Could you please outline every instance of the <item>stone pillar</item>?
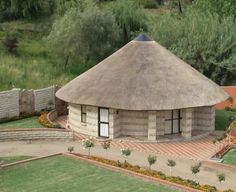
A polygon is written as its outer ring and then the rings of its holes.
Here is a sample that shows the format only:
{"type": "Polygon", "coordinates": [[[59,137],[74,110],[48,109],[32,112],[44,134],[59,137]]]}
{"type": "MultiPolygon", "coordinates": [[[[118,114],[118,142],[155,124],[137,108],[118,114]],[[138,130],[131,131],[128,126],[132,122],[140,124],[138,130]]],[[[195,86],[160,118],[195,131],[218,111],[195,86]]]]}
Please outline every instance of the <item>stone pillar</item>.
{"type": "Polygon", "coordinates": [[[157,115],[156,113],[157,117],[156,121],[157,129],[157,136],[161,136],[165,134],[165,111],[157,111],[157,115]]]}
{"type": "Polygon", "coordinates": [[[156,111],[148,111],[148,140],[151,141],[156,141],[157,129],[157,125],[156,118],[157,120],[156,111]]]}
{"type": "Polygon", "coordinates": [[[181,122],[182,130],[182,136],[186,139],[191,139],[192,135],[193,121],[193,109],[191,108],[186,108],[188,109],[183,109],[182,112],[182,118],[181,122]]]}
{"type": "Polygon", "coordinates": [[[115,110],[113,109],[109,109],[109,137],[110,139],[114,139],[114,116],[115,110]]]}

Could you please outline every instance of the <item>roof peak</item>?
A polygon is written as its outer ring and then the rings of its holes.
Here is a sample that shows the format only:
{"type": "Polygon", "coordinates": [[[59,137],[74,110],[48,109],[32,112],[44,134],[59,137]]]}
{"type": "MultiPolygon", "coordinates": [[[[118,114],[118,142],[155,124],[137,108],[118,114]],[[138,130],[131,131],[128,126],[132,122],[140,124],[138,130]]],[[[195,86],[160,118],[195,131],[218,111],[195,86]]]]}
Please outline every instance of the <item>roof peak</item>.
{"type": "Polygon", "coordinates": [[[148,35],[144,34],[141,34],[135,38],[134,41],[153,41],[148,35]]]}

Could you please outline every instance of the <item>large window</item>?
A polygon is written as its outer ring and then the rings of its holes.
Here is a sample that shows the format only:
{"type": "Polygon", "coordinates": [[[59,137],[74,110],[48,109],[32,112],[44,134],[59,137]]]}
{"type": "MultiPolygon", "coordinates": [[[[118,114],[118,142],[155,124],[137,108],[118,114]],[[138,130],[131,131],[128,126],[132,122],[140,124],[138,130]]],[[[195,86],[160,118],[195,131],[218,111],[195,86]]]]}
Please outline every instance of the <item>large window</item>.
{"type": "Polygon", "coordinates": [[[85,105],[81,105],[81,121],[82,123],[86,123],[86,106],[85,105]]]}
{"type": "Polygon", "coordinates": [[[165,134],[174,134],[179,133],[181,132],[180,128],[181,129],[180,125],[182,124],[180,124],[182,117],[181,119],[181,114],[180,110],[170,110],[172,111],[167,111],[166,113],[166,117],[165,122],[166,120],[165,129],[165,134]]]}

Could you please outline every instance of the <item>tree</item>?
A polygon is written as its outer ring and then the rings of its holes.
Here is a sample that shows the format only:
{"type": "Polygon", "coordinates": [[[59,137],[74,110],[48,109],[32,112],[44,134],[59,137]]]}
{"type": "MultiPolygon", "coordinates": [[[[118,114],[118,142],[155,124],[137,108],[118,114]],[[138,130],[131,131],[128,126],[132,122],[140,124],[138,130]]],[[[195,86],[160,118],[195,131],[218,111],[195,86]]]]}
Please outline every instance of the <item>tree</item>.
{"type": "Polygon", "coordinates": [[[51,32],[48,37],[49,44],[61,55],[65,58],[64,67],[66,67],[71,59],[72,60],[76,59],[77,62],[83,63],[96,62],[101,60],[114,51],[117,42],[119,38],[120,31],[114,17],[110,11],[105,10],[101,10],[96,6],[89,6],[82,12],[77,8],[73,8],[67,11],[65,15],[54,23],[51,32]]]}
{"type": "Polygon", "coordinates": [[[45,6],[45,4],[49,4],[51,2],[48,0],[49,1],[41,0],[23,0],[25,1],[19,0],[1,0],[0,5],[0,12],[1,16],[8,19],[12,19],[25,18],[30,19],[36,17],[41,13],[42,13],[43,9],[45,6]]]}
{"type": "Polygon", "coordinates": [[[121,45],[123,45],[129,42],[137,32],[143,31],[147,31],[148,30],[147,23],[147,17],[144,11],[144,9],[140,4],[135,1],[129,0],[120,0],[113,3],[112,3],[110,8],[115,16],[117,22],[122,32],[121,41],[121,45]]]}
{"type": "Polygon", "coordinates": [[[173,160],[168,160],[167,165],[168,167],[169,165],[170,171],[170,175],[172,175],[172,168],[176,166],[176,162],[173,160]]]}
{"type": "Polygon", "coordinates": [[[149,169],[151,169],[151,166],[156,163],[157,157],[153,155],[149,155],[148,157],[149,169]]]}
{"type": "Polygon", "coordinates": [[[88,155],[90,156],[91,147],[92,149],[95,145],[95,142],[91,137],[83,140],[82,139],[82,144],[85,149],[88,149],[88,155]]]}
{"type": "Polygon", "coordinates": [[[194,176],[196,177],[199,172],[200,172],[200,168],[202,164],[200,163],[202,162],[198,163],[197,165],[191,167],[191,171],[194,176]]]}
{"type": "Polygon", "coordinates": [[[151,30],[151,36],[179,57],[191,65],[196,69],[220,85],[232,84],[236,82],[236,43],[236,23],[232,17],[218,19],[220,15],[202,12],[196,9],[189,8],[182,14],[177,16],[174,14],[165,14],[161,16],[153,17],[153,23],[151,30]]]}

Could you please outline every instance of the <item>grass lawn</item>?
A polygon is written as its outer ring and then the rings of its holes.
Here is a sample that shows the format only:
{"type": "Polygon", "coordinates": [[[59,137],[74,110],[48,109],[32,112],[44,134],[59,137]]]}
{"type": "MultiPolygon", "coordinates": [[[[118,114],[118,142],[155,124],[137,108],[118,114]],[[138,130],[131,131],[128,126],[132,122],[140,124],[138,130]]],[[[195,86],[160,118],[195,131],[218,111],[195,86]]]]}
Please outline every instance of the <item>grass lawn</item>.
{"type": "Polygon", "coordinates": [[[236,148],[234,148],[232,149],[223,156],[223,163],[232,165],[236,166],[236,148]]]}
{"type": "Polygon", "coordinates": [[[41,125],[38,121],[38,116],[33,116],[35,117],[31,117],[19,120],[12,121],[4,123],[0,123],[0,129],[3,128],[13,128],[11,129],[18,128],[43,128],[45,127],[41,125]]]}
{"type": "Polygon", "coordinates": [[[23,160],[28,159],[33,157],[31,156],[11,156],[7,157],[0,157],[0,162],[3,162],[3,164],[7,164],[23,160]]]}
{"type": "Polygon", "coordinates": [[[43,192],[47,191],[54,192],[116,192],[171,192],[175,191],[161,185],[156,185],[150,182],[146,182],[136,178],[95,166],[79,160],[59,156],[31,162],[4,169],[0,171],[0,188],[2,192],[11,192],[16,191],[21,192],[25,191],[38,192],[43,192]]]}
{"type": "Polygon", "coordinates": [[[226,130],[228,127],[230,123],[229,122],[229,117],[231,116],[235,116],[236,118],[236,112],[229,111],[223,110],[216,110],[215,113],[215,124],[216,130],[226,130]]]}

